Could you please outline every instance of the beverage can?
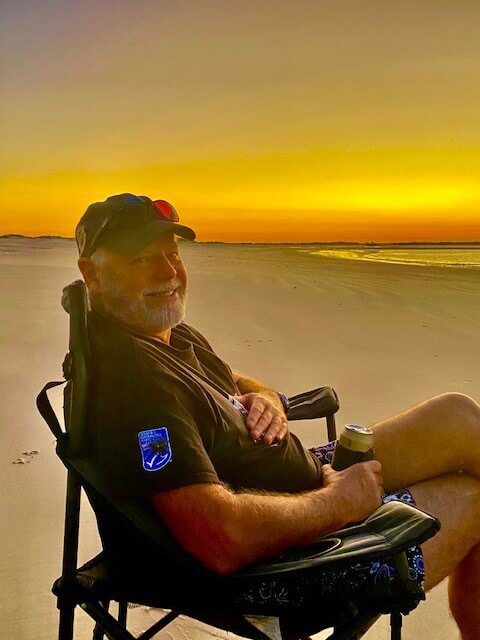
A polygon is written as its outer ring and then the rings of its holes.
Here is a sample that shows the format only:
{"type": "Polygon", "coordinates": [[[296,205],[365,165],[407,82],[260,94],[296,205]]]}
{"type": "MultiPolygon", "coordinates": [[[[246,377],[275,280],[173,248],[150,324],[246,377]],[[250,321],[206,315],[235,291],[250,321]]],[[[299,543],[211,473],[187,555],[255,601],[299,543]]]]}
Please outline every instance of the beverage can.
{"type": "Polygon", "coordinates": [[[344,429],[339,438],[336,446],[332,463],[332,469],[340,471],[356,463],[372,460],[374,456],[374,432],[369,428],[354,424],[346,424],[344,429]]]}

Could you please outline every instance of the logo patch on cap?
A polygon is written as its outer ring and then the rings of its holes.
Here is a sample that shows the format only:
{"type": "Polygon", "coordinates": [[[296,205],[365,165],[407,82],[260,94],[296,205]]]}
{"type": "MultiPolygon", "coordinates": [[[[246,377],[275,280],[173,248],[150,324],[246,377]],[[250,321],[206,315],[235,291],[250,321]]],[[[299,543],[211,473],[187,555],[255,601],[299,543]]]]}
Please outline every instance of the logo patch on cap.
{"type": "Polygon", "coordinates": [[[133,197],[129,197],[124,200],[123,204],[142,203],[144,203],[144,200],[136,196],[131,196],[133,197]]]}
{"type": "Polygon", "coordinates": [[[138,433],[138,438],[141,451],[143,468],[147,471],[156,471],[161,469],[167,465],[172,459],[172,452],[169,440],[168,431],[166,427],[159,428],[142,431],[138,433]]]}

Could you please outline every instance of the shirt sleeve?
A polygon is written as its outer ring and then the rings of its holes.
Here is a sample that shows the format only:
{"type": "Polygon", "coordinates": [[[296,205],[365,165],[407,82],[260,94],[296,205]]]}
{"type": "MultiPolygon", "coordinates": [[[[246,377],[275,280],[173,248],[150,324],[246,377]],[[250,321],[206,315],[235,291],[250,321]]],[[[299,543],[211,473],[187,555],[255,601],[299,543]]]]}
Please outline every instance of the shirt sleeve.
{"type": "Polygon", "coordinates": [[[120,497],[147,497],[159,492],[199,483],[221,483],[219,479],[196,424],[188,409],[171,393],[168,398],[152,385],[130,380],[130,388],[123,384],[110,381],[110,389],[98,389],[96,414],[94,419],[96,451],[98,462],[106,473],[115,494],[120,497]]]}

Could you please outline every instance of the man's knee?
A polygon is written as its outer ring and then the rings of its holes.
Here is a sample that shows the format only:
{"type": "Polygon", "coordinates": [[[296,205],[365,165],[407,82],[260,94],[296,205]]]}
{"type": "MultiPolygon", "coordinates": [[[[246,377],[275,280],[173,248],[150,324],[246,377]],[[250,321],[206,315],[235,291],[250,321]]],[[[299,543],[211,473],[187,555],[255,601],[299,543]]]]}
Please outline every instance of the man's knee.
{"type": "Polygon", "coordinates": [[[447,392],[435,397],[435,399],[438,409],[446,416],[452,416],[456,424],[471,425],[477,428],[480,438],[480,405],[471,397],[465,394],[457,392],[447,392]]]}

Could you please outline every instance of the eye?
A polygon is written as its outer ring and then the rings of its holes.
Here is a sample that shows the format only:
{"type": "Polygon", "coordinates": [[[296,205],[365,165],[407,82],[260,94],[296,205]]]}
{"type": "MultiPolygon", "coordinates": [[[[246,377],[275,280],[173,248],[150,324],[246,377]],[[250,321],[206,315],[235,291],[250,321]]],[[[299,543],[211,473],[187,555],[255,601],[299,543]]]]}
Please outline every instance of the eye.
{"type": "Polygon", "coordinates": [[[140,263],[144,263],[148,262],[149,258],[149,257],[144,256],[134,259],[133,262],[135,264],[140,263]]]}
{"type": "Polygon", "coordinates": [[[168,254],[169,259],[171,257],[175,259],[179,258],[179,253],[176,251],[172,252],[168,254]]]}

